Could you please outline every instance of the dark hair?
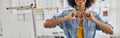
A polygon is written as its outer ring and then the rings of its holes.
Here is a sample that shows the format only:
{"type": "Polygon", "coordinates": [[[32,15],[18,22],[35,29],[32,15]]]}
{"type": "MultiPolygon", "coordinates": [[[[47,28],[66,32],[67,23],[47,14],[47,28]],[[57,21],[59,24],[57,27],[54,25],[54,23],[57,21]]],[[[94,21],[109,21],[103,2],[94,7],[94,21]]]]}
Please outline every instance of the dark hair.
{"type": "MultiPolygon", "coordinates": [[[[85,3],[86,8],[90,8],[88,7],[92,6],[92,4],[93,4],[95,0],[86,0],[86,5],[85,3]]],[[[68,4],[72,7],[74,8],[74,6],[76,6],[75,0],[68,0],[68,4]]]]}

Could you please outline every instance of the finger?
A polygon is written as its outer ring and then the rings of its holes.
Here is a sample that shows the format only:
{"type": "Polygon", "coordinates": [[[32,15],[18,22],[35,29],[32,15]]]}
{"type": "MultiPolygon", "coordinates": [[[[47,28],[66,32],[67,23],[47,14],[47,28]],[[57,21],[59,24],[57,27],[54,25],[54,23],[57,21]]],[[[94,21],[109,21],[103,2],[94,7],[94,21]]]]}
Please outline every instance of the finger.
{"type": "Polygon", "coordinates": [[[72,17],[74,17],[78,14],[75,12],[74,12],[72,13],[72,17]]]}
{"type": "Polygon", "coordinates": [[[78,16],[78,18],[82,17],[82,13],[78,11],[76,11],[76,12],[78,16]]]}
{"type": "Polygon", "coordinates": [[[70,12],[69,16],[73,16],[74,15],[73,12],[70,12]]]}
{"type": "Polygon", "coordinates": [[[79,14],[81,12],[77,11],[75,12],[79,14]]]}
{"type": "Polygon", "coordinates": [[[80,14],[79,13],[78,18],[82,18],[82,14],[80,14]]]}
{"type": "Polygon", "coordinates": [[[88,16],[87,18],[86,16],[85,19],[89,20],[88,16]]]}
{"type": "Polygon", "coordinates": [[[88,13],[87,11],[85,14],[86,17],[89,17],[90,15],[89,11],[88,13]]]}
{"type": "Polygon", "coordinates": [[[91,18],[92,14],[91,11],[90,13],[89,11],[88,16],[90,16],[91,18]]]}
{"type": "Polygon", "coordinates": [[[72,20],[78,20],[78,18],[72,18],[72,20]]]}
{"type": "Polygon", "coordinates": [[[87,12],[83,11],[83,12],[82,16],[83,14],[86,18],[87,12]]]}

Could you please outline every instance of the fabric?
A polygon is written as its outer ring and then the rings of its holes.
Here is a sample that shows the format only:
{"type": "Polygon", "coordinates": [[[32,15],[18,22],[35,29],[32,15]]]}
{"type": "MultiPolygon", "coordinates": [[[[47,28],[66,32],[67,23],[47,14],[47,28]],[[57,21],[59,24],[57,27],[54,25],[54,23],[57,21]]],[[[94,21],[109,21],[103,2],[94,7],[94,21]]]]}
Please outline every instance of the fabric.
{"type": "Polygon", "coordinates": [[[83,34],[84,36],[83,29],[83,24],[81,23],[79,23],[78,30],[78,38],[84,38],[84,37],[83,34]]]}

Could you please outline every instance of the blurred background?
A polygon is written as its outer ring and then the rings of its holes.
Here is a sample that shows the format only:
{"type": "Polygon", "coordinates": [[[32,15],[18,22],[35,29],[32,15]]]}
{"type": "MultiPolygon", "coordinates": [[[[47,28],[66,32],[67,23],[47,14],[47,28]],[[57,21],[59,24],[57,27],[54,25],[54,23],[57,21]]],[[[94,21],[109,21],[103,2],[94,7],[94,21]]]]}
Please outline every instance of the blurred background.
{"type": "MultiPolygon", "coordinates": [[[[70,7],[69,6],[67,2],[67,0],[0,0],[0,38],[66,38],[64,34],[63,29],[62,31],[59,27],[51,28],[44,28],[43,23],[44,23],[46,19],[50,19],[52,16],[60,14],[63,10],[73,9],[70,7]]],[[[100,14],[105,21],[109,21],[112,25],[114,28],[114,34],[112,35],[106,34],[101,31],[97,31],[96,34],[95,38],[120,38],[120,16],[119,18],[120,14],[120,0],[96,0],[92,7],[89,9],[92,10],[100,14]]]]}

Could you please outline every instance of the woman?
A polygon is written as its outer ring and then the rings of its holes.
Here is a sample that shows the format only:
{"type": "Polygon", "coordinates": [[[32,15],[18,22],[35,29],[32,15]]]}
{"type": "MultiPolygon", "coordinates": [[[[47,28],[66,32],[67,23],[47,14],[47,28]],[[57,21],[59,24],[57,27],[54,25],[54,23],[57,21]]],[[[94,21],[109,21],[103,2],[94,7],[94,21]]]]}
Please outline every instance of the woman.
{"type": "Polygon", "coordinates": [[[53,16],[53,18],[48,20],[44,23],[45,28],[51,28],[57,26],[59,26],[62,30],[63,28],[64,33],[67,38],[94,38],[96,31],[97,30],[101,30],[106,33],[109,34],[113,34],[112,26],[106,21],[103,20],[100,16],[100,15],[93,11],[87,9],[94,3],[94,0],[68,0],[69,5],[75,9],[70,10],[66,10],[61,13],[61,14],[57,16],[53,16]]]}

